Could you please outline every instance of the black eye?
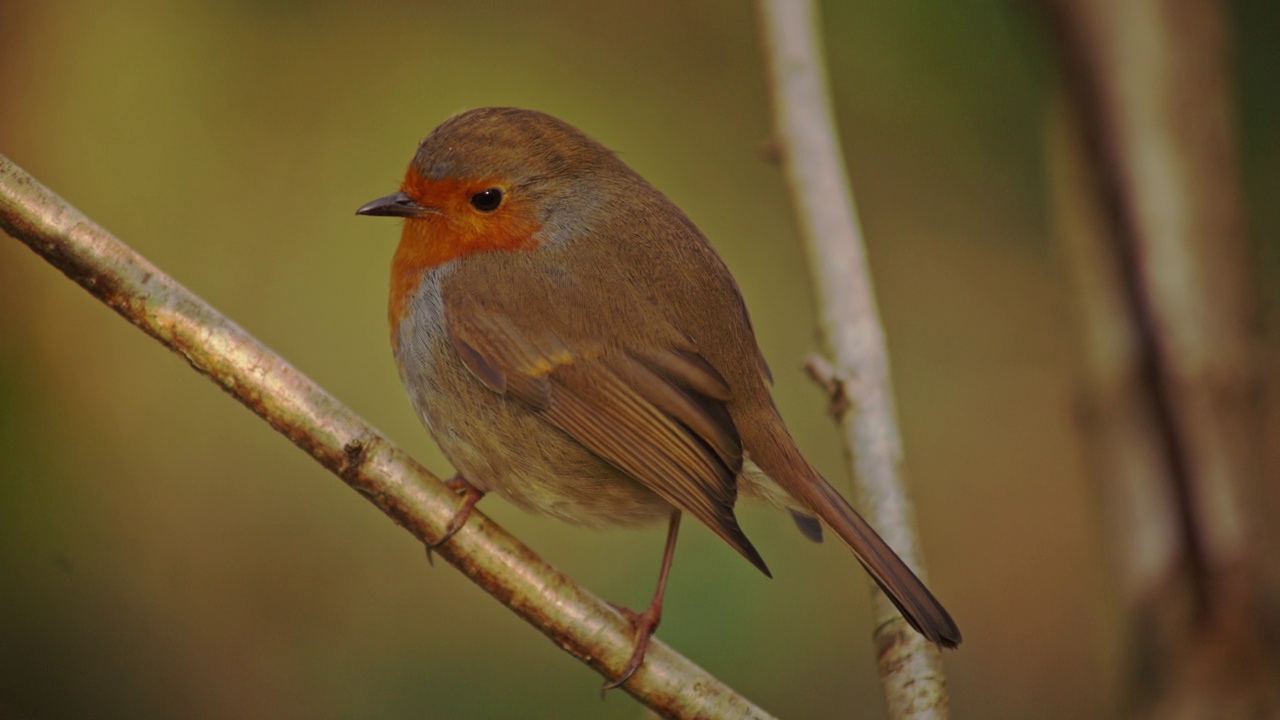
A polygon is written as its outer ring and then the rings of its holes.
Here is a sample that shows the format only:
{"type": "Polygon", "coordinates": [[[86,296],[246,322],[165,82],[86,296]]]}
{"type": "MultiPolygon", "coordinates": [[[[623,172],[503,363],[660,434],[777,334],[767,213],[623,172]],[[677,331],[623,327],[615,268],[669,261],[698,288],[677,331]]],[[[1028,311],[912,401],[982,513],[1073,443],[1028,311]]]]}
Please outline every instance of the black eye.
{"type": "Polygon", "coordinates": [[[473,195],[470,200],[471,205],[479,211],[487,213],[496,210],[501,204],[503,197],[502,191],[497,188],[489,188],[473,195]]]}

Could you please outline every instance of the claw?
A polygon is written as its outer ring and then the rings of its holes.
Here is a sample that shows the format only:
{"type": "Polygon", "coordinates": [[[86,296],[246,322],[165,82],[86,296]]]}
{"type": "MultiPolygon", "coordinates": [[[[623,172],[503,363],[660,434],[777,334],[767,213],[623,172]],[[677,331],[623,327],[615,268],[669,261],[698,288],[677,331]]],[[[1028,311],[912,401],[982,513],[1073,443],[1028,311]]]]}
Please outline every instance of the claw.
{"type": "Polygon", "coordinates": [[[629,619],[636,631],[636,645],[628,662],[620,676],[616,679],[605,683],[601,689],[602,699],[608,691],[620,688],[637,672],[643,663],[649,643],[657,628],[661,618],[661,605],[660,601],[656,604],[652,604],[643,612],[638,614],[626,608],[614,606],[629,619]]]}
{"type": "Polygon", "coordinates": [[[635,646],[633,652],[619,677],[604,684],[601,689],[602,700],[609,690],[620,688],[631,679],[643,664],[649,643],[660,622],[665,588],[674,552],[681,516],[678,510],[672,513],[657,587],[653,598],[647,608],[641,614],[624,607],[613,605],[631,624],[635,631],[635,646]]]}
{"type": "Polygon", "coordinates": [[[463,503],[450,521],[443,535],[438,539],[426,542],[426,552],[429,564],[434,565],[432,550],[442,545],[452,538],[465,524],[476,504],[484,497],[485,493],[474,486],[459,474],[443,482],[452,490],[464,495],[463,503]]]}

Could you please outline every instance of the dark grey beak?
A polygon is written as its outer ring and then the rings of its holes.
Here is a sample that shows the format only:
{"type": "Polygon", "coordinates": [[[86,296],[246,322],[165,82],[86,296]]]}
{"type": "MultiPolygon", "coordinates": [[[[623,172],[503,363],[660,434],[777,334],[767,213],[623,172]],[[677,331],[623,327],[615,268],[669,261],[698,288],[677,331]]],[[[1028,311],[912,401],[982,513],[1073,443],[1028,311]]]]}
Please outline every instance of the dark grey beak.
{"type": "Polygon", "coordinates": [[[390,195],[376,199],[365,204],[356,211],[356,215],[377,216],[388,216],[414,218],[439,213],[436,209],[419,204],[406,194],[402,192],[397,192],[390,195]]]}

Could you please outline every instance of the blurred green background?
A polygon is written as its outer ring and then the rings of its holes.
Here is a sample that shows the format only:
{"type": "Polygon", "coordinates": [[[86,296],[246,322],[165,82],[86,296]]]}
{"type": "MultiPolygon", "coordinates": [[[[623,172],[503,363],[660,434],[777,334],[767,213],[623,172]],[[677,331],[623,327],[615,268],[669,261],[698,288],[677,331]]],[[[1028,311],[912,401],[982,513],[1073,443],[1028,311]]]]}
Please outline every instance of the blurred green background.
{"type": "MultiPolygon", "coordinates": [[[[803,260],[780,171],[763,160],[770,118],[751,6],[722,0],[614,4],[561,0],[523,7],[469,3],[136,0],[0,2],[0,151],[296,364],[441,475],[450,473],[403,396],[389,352],[384,304],[397,223],[353,216],[357,205],[395,189],[418,139],[456,110],[494,104],[526,106],[561,116],[603,141],[678,202],[713,240],[740,281],[777,380],[778,402],[809,457],[845,489],[839,440],[799,365],[819,347],[803,260]]],[[[267,426],[11,239],[0,243],[0,717],[641,717],[642,708],[619,692],[600,702],[596,677],[446,566],[428,567],[420,545],[267,426]]],[[[965,645],[945,657],[954,711],[962,718],[1079,718],[1112,712],[1120,629],[1073,423],[1073,315],[1046,214],[1042,134],[1053,83],[1052,60],[1035,17],[1022,3],[828,2],[824,21],[837,109],[890,343],[908,464],[933,587],[963,626],[965,645]]],[[[869,637],[868,580],[840,544],[809,545],[782,514],[746,505],[742,522],[776,573],[769,582],[707,531],[690,525],[677,554],[660,637],[772,712],[789,719],[884,715],[869,637]]],[[[1280,227],[1279,20],[1270,2],[1236,4],[1242,157],[1255,238],[1275,238],[1280,227]]],[[[637,607],[650,596],[663,531],[595,533],[524,515],[494,498],[481,506],[552,562],[607,599],[637,607]]],[[[1273,241],[1256,243],[1273,339],[1278,253],[1273,241]]]]}

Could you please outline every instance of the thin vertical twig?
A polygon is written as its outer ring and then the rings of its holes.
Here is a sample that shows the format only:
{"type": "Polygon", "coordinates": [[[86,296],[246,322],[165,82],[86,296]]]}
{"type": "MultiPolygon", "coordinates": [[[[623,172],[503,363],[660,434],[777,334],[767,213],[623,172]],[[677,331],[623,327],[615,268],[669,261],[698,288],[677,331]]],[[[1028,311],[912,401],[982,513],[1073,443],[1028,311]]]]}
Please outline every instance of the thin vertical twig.
{"type": "MultiPolygon", "coordinates": [[[[759,5],[772,91],[776,133],[792,197],[802,228],[823,329],[834,367],[821,382],[842,394],[855,390],[853,399],[833,397],[833,407],[845,406],[836,416],[852,463],[859,503],[869,522],[923,579],[924,571],[916,535],[914,513],[901,474],[902,448],[890,378],[888,356],[851,191],[834,124],[815,5],[801,0],[761,0],[759,5]]],[[[910,628],[879,589],[874,591],[877,645],[881,678],[891,718],[947,718],[950,712],[939,650],[910,628]]],[[[810,363],[810,373],[820,371],[819,364],[810,363]]]]}

